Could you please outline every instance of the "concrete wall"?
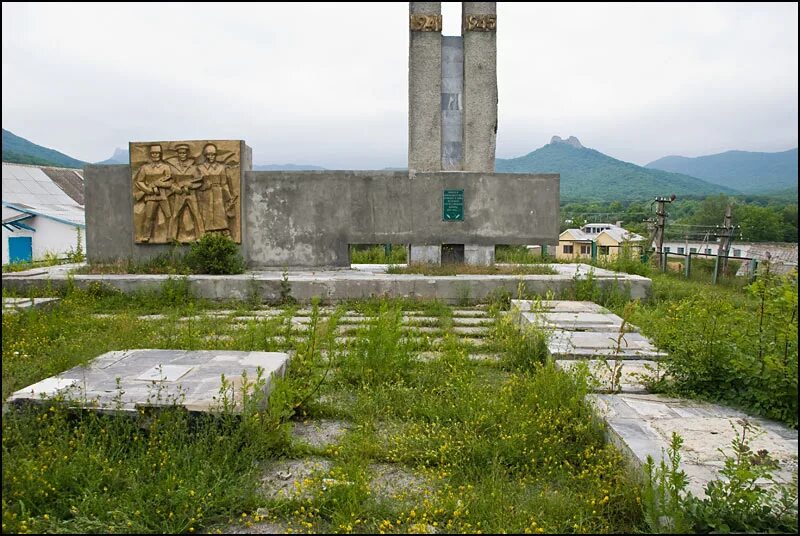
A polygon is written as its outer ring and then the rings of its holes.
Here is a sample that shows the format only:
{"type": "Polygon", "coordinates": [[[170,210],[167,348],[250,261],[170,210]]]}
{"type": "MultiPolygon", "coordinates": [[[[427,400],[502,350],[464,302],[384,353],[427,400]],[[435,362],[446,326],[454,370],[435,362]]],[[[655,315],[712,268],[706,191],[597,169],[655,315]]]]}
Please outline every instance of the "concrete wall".
{"type": "MultiPolygon", "coordinates": [[[[90,263],[109,262],[118,259],[127,259],[144,260],[172,250],[173,246],[168,244],[134,244],[133,203],[130,165],[87,165],[84,169],[84,180],[86,235],[86,248],[87,258],[90,263]]],[[[252,169],[252,149],[242,142],[240,147],[242,176],[241,193],[246,191],[246,172],[252,169]]],[[[247,259],[247,224],[244,212],[246,202],[241,200],[239,217],[242,227],[242,242],[240,252],[247,259]]],[[[179,245],[176,250],[183,252],[188,249],[188,245],[179,245]]]]}
{"type": "MultiPolygon", "coordinates": [[[[496,65],[497,53],[496,31],[468,31],[465,27],[462,31],[463,37],[464,81],[464,95],[463,136],[464,171],[494,172],[495,167],[495,158],[498,106],[497,71],[496,65]]],[[[462,26],[466,15],[496,14],[496,2],[462,2],[462,26]]]]}
{"type": "MultiPolygon", "coordinates": [[[[429,171],[441,171],[441,83],[442,36],[440,31],[409,31],[409,71],[408,75],[409,85],[409,155],[408,168],[412,170],[429,171]]],[[[409,14],[441,15],[441,2],[409,2],[409,14]]]]}
{"type": "Polygon", "coordinates": [[[245,204],[248,229],[249,266],[256,267],[348,266],[349,262],[348,244],[365,243],[392,243],[425,244],[459,243],[490,247],[496,244],[555,244],[558,239],[559,205],[559,176],[554,174],[534,175],[454,172],[418,173],[379,171],[306,171],[302,172],[247,172],[245,204]],[[444,189],[464,189],[464,222],[442,221],[442,193],[444,189]]]}

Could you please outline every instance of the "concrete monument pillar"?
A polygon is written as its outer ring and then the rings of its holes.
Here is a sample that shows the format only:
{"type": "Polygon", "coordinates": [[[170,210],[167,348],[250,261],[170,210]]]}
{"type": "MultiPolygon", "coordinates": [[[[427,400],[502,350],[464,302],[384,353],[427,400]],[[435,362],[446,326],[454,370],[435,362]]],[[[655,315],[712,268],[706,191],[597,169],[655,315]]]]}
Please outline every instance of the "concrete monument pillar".
{"type": "Polygon", "coordinates": [[[483,172],[493,173],[495,169],[495,158],[498,106],[497,75],[496,2],[462,2],[462,21],[464,89],[463,134],[464,160],[464,171],[483,172]]]}
{"type": "MultiPolygon", "coordinates": [[[[409,130],[408,163],[409,172],[433,172],[442,170],[442,119],[441,108],[442,78],[441,74],[442,64],[442,27],[441,2],[409,2],[409,130]]],[[[437,264],[441,262],[440,248],[439,244],[412,244],[409,248],[408,256],[409,262],[427,262],[437,264]]]]}
{"type": "MultiPolygon", "coordinates": [[[[462,131],[463,139],[463,171],[495,173],[495,161],[498,103],[497,76],[496,62],[497,56],[496,33],[496,2],[462,2],[463,91],[462,131]]],[[[491,265],[495,258],[494,246],[465,245],[465,263],[477,265],[491,265]]]]}
{"type": "Polygon", "coordinates": [[[432,172],[441,170],[441,83],[442,38],[441,34],[442,22],[440,2],[409,2],[410,31],[409,42],[409,151],[408,166],[410,171],[432,172]]]}
{"type": "MultiPolygon", "coordinates": [[[[496,4],[492,2],[463,2],[462,7],[462,36],[441,36],[441,3],[410,1],[409,80],[409,172],[461,171],[494,173],[497,119],[496,28],[496,4]]],[[[441,244],[412,244],[409,253],[409,262],[442,262],[441,244]]],[[[464,244],[463,261],[469,264],[490,264],[494,262],[494,246],[464,244]]]]}

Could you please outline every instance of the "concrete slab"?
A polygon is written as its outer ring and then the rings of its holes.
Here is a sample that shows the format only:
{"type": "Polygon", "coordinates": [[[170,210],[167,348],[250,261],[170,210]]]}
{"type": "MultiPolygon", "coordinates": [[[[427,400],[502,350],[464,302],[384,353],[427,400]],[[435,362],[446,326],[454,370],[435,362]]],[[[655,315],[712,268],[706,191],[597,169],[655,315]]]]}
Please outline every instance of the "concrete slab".
{"type": "Polygon", "coordinates": [[[647,338],[638,333],[624,333],[618,347],[619,333],[611,332],[590,332],[555,330],[549,335],[548,348],[551,354],[556,358],[571,359],[585,358],[595,356],[615,356],[621,359],[642,358],[658,359],[667,355],[658,350],[647,338]]]}
{"type": "Polygon", "coordinates": [[[232,390],[227,393],[231,400],[238,403],[241,399],[243,384],[242,374],[246,372],[249,383],[256,380],[258,369],[263,369],[264,384],[261,388],[268,394],[273,375],[283,376],[289,356],[285,353],[214,350],[187,351],[183,350],[142,349],[107,352],[85,365],[76,367],[15,392],[6,400],[10,404],[37,402],[59,395],[79,407],[104,411],[120,411],[134,414],[139,407],[151,406],[162,407],[176,404],[194,412],[208,412],[216,410],[221,399],[222,375],[228,380],[232,390]]]}
{"type": "Polygon", "coordinates": [[[3,297],[3,314],[8,313],[12,314],[22,310],[51,306],[60,300],[60,298],[47,297],[43,298],[25,298],[3,297]]]}
{"type": "Polygon", "coordinates": [[[452,321],[453,325],[458,326],[490,326],[494,323],[494,319],[490,317],[485,316],[479,317],[480,316],[470,317],[457,317],[453,316],[452,321]]]}
{"type": "Polygon", "coordinates": [[[700,497],[704,496],[703,489],[708,482],[719,477],[719,471],[724,465],[724,458],[733,454],[731,444],[737,434],[741,437],[744,418],[757,429],[749,445],[753,451],[766,450],[779,464],[779,469],[772,473],[778,482],[791,482],[797,469],[797,432],[775,422],[748,416],[742,412],[728,407],[691,400],[671,398],[654,394],[624,394],[589,394],[589,401],[608,424],[609,437],[636,466],[643,466],[649,454],[658,463],[669,446],[672,433],[676,432],[685,440],[682,449],[682,468],[689,477],[689,491],[700,497]]]}
{"type": "Polygon", "coordinates": [[[608,314],[611,312],[599,305],[589,301],[548,300],[511,300],[511,307],[519,310],[522,312],[530,312],[565,313],[587,313],[608,314]]]}
{"type": "Polygon", "coordinates": [[[609,359],[605,361],[591,359],[586,361],[572,360],[556,360],[556,366],[564,370],[571,370],[582,362],[586,362],[590,373],[597,383],[594,390],[598,392],[613,392],[611,381],[612,373],[618,363],[621,367],[621,373],[618,388],[622,393],[643,393],[647,392],[643,379],[652,376],[659,363],[653,361],[632,359],[624,360],[609,359]]]}
{"type": "Polygon", "coordinates": [[[458,317],[469,317],[490,318],[485,310],[476,308],[477,309],[453,309],[452,313],[454,320],[458,317]]]}
{"type": "MultiPolygon", "coordinates": [[[[564,312],[550,313],[528,312],[521,312],[520,315],[529,323],[547,328],[551,328],[573,331],[593,331],[606,332],[619,331],[622,325],[623,320],[618,316],[611,313],[604,314],[598,313],[580,313],[564,312]]],[[[626,331],[638,331],[638,329],[630,325],[626,325],[626,331]]]]}
{"type": "Polygon", "coordinates": [[[464,336],[485,336],[489,334],[489,328],[481,326],[454,326],[451,330],[455,333],[464,336]]]}

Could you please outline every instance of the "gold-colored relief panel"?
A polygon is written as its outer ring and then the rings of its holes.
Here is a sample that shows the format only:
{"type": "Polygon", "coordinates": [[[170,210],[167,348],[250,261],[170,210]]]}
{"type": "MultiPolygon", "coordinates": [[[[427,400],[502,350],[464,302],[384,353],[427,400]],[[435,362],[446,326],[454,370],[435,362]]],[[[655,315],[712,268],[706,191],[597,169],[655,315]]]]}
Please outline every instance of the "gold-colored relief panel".
{"type": "Polygon", "coordinates": [[[438,32],[442,31],[442,15],[410,14],[410,31],[425,31],[438,32]]]}
{"type": "Polygon", "coordinates": [[[134,239],[136,244],[168,244],[176,241],[183,243],[195,241],[206,233],[220,233],[229,236],[237,243],[241,243],[240,203],[241,177],[241,141],[212,141],[189,141],[132,142],[129,147],[133,197],[134,239]]]}
{"type": "Polygon", "coordinates": [[[482,15],[466,15],[464,18],[464,28],[469,31],[496,31],[496,15],[484,14],[482,15]]]}

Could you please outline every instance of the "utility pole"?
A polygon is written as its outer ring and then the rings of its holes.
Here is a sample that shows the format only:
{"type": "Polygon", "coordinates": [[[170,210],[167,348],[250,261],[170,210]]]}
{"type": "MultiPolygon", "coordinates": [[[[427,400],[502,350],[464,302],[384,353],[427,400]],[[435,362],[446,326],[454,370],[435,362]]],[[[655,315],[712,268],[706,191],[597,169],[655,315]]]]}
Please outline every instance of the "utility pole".
{"type": "Polygon", "coordinates": [[[734,228],[732,224],[732,207],[729,203],[726,208],[722,229],[716,233],[716,236],[722,239],[718,248],[717,258],[714,275],[714,282],[715,284],[720,273],[727,274],[727,267],[728,257],[733,235],[734,228]]]}
{"type": "Polygon", "coordinates": [[[651,240],[651,248],[654,242],[659,258],[659,264],[662,272],[666,271],[666,257],[663,252],[664,231],[667,215],[665,208],[665,203],[670,203],[676,199],[675,193],[668,197],[656,197],[653,203],[657,203],[655,228],[651,240]]]}

